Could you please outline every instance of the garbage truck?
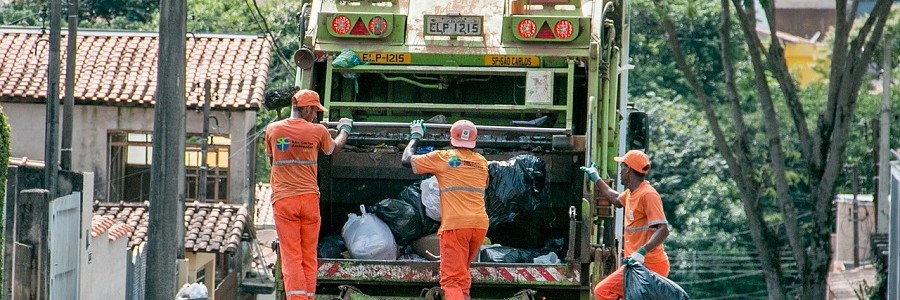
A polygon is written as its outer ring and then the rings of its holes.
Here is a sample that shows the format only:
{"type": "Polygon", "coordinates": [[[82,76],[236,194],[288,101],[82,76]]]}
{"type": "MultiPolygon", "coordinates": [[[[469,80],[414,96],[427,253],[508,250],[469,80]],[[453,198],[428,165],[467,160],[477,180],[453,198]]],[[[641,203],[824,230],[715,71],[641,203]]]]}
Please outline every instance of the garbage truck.
{"type": "MultiPolygon", "coordinates": [[[[596,163],[603,176],[613,183],[618,169],[612,158],[630,148],[646,147],[646,116],[624,102],[627,69],[622,58],[627,49],[627,0],[459,0],[437,1],[401,0],[316,0],[305,3],[296,20],[303,39],[293,58],[297,68],[296,87],[317,90],[327,111],[318,120],[332,128],[341,117],[356,120],[344,151],[330,156],[321,156],[318,164],[322,220],[320,242],[330,236],[339,238],[350,214],[360,214],[360,206],[376,206],[381,200],[397,198],[400,193],[425,179],[399,164],[408,139],[408,122],[425,118],[428,130],[417,146],[417,154],[449,147],[449,124],[462,118],[478,125],[478,149],[490,162],[504,162],[524,155],[541,160],[540,198],[529,205],[507,205],[501,208],[515,217],[492,223],[485,244],[526,252],[555,244],[556,260],[484,260],[484,250],[470,268],[473,299],[590,299],[592,286],[620,264],[614,206],[597,194],[578,167],[596,163]]],[[[432,259],[390,260],[362,259],[345,256],[319,259],[317,297],[352,299],[420,299],[439,284],[439,262],[432,259]]]]}

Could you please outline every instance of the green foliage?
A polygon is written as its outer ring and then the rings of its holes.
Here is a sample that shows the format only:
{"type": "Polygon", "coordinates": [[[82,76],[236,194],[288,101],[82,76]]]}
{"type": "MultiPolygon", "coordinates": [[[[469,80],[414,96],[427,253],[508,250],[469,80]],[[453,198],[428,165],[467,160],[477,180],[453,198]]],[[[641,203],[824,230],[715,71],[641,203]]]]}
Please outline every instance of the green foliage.
{"type": "MultiPolygon", "coordinates": [[[[0,207],[5,207],[5,194],[7,174],[7,166],[9,162],[10,154],[10,131],[5,114],[3,113],[2,106],[0,106],[0,163],[3,163],[0,166],[0,207]]],[[[0,216],[0,232],[2,232],[5,221],[0,216]]],[[[0,282],[3,282],[3,270],[0,270],[0,282]]],[[[3,244],[3,235],[0,233],[0,244],[3,244]]],[[[8,258],[4,257],[0,262],[8,258]]]]}
{"type": "MultiPolygon", "coordinates": [[[[146,29],[144,25],[155,19],[158,14],[159,1],[131,0],[80,0],[79,5],[79,26],[101,28],[132,29],[146,29]]],[[[44,1],[14,0],[0,8],[0,24],[23,26],[49,26],[49,20],[42,20],[39,14],[43,8],[49,13],[50,1],[44,1]]],[[[63,3],[63,22],[65,22],[66,3],[63,3]]]]}

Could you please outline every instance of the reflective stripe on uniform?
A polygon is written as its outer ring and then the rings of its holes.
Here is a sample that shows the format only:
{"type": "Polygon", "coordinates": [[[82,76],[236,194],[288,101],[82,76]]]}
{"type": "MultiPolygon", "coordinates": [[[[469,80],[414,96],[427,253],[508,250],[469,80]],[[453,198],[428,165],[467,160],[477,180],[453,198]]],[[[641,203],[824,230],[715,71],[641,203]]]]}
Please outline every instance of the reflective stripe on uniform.
{"type": "Polygon", "coordinates": [[[471,187],[465,186],[451,186],[453,187],[448,187],[440,190],[441,193],[459,191],[464,191],[473,192],[481,194],[485,194],[485,190],[480,188],[471,187]]]}
{"type": "Polygon", "coordinates": [[[634,232],[645,231],[656,230],[654,229],[653,229],[649,226],[641,226],[643,227],[625,228],[624,227],[624,232],[634,232]]]}
{"type": "Polygon", "coordinates": [[[282,165],[294,164],[297,165],[317,165],[317,161],[309,160],[274,160],[272,164],[273,166],[282,165]]]}
{"type": "Polygon", "coordinates": [[[287,296],[296,295],[309,295],[309,293],[307,291],[303,290],[292,290],[290,291],[286,291],[285,295],[287,296]]]}

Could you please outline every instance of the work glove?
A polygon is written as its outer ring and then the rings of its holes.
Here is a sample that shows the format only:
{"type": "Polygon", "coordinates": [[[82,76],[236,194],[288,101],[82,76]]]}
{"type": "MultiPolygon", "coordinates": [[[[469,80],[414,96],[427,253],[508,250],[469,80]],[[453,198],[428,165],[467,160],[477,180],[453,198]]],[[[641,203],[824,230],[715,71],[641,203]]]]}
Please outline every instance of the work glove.
{"type": "Polygon", "coordinates": [[[639,262],[642,264],[644,264],[646,252],[647,252],[645,248],[641,247],[630,256],[627,260],[627,264],[631,265],[635,263],[635,262],[639,262]]]}
{"type": "Polygon", "coordinates": [[[426,126],[425,125],[424,120],[420,119],[418,120],[412,121],[409,126],[410,128],[410,138],[413,139],[419,139],[423,137],[426,130],[426,126]]]}
{"type": "Polygon", "coordinates": [[[348,134],[351,133],[353,125],[353,120],[348,118],[341,118],[338,123],[337,128],[341,131],[347,132],[348,134]]]}
{"type": "Polygon", "coordinates": [[[600,176],[595,164],[592,162],[590,167],[583,167],[585,166],[580,167],[580,170],[586,174],[592,182],[596,182],[600,180],[600,176]]]}

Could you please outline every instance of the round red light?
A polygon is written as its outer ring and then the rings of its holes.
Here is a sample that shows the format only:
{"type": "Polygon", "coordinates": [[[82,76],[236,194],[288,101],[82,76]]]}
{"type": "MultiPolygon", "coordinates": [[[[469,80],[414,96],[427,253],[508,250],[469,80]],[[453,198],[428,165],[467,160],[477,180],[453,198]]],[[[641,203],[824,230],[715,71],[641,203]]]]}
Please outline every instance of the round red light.
{"type": "Polygon", "coordinates": [[[529,19],[524,19],[517,25],[519,35],[525,38],[532,38],[536,34],[537,28],[535,22],[529,19]]]}
{"type": "Polygon", "coordinates": [[[556,36],[560,39],[567,39],[572,36],[573,29],[573,25],[570,21],[566,20],[560,20],[555,24],[554,29],[556,36]]]}
{"type": "Polygon", "coordinates": [[[343,35],[348,33],[351,29],[351,22],[346,16],[340,15],[333,19],[332,24],[332,28],[335,33],[343,35]]]}
{"type": "Polygon", "coordinates": [[[387,31],[388,25],[385,19],[379,16],[375,16],[377,17],[372,18],[369,23],[369,31],[374,34],[377,35],[381,35],[385,33],[387,31]]]}

